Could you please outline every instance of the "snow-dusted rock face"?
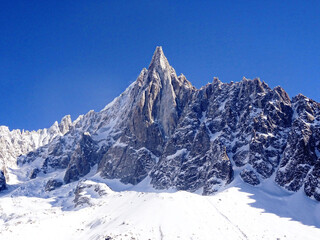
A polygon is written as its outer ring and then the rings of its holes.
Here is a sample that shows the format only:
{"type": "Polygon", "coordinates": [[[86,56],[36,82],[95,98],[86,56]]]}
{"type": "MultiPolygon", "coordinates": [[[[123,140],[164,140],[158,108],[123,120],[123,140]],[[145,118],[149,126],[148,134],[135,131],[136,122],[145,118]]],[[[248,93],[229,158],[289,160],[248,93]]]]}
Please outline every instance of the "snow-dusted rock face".
{"type": "Polygon", "coordinates": [[[41,147],[50,143],[58,136],[63,136],[69,130],[72,125],[70,115],[67,115],[62,119],[60,125],[56,121],[49,129],[41,129],[37,131],[26,131],[14,130],[10,131],[8,127],[4,126],[0,126],[0,169],[3,169],[8,179],[9,177],[7,173],[6,168],[11,167],[15,167],[17,163],[17,158],[22,155],[30,153],[30,155],[34,155],[34,151],[41,147]]]}
{"type": "Polygon", "coordinates": [[[75,189],[73,202],[75,205],[75,207],[87,206],[91,206],[95,204],[91,202],[95,199],[100,198],[105,195],[112,192],[110,188],[104,184],[94,182],[87,180],[83,180],[85,181],[79,181],[75,189]]]}
{"type": "Polygon", "coordinates": [[[163,53],[162,49],[158,47],[155,52],[148,70],[143,70],[134,85],[130,99],[132,102],[132,107],[127,110],[127,114],[119,125],[119,134],[116,141],[104,155],[99,165],[99,169],[104,177],[111,178],[119,178],[125,183],[136,184],[146,177],[150,171],[155,165],[160,157],[163,153],[165,145],[168,139],[175,130],[184,108],[188,101],[191,95],[195,90],[187,80],[183,76],[177,77],[175,71],[169,64],[163,53]]]}
{"type": "Polygon", "coordinates": [[[320,142],[320,104],[302,95],[299,95],[292,99],[292,104],[294,112],[294,116],[292,122],[286,145],[281,161],[279,170],[277,171],[276,182],[280,185],[291,191],[298,191],[302,186],[306,194],[311,197],[312,196],[320,202],[320,142]]]}
{"type": "MultiPolygon", "coordinates": [[[[70,118],[63,119],[60,125],[56,124],[48,130],[41,130],[37,132],[23,133],[17,130],[11,132],[2,127],[0,132],[8,132],[0,137],[0,143],[10,147],[10,151],[5,147],[0,150],[0,159],[7,165],[13,161],[26,168],[25,174],[27,178],[36,178],[39,174],[43,175],[58,171],[64,171],[64,178],[54,180],[66,184],[79,180],[92,171],[98,171],[103,178],[119,179],[124,183],[137,184],[149,176],[152,186],[157,189],[175,189],[200,192],[205,195],[215,192],[232,181],[237,175],[250,185],[257,185],[269,178],[275,179],[275,183],[291,191],[297,191],[302,188],[308,196],[320,199],[320,104],[300,95],[291,100],[285,91],[280,86],[273,89],[258,79],[250,80],[245,78],[240,82],[223,83],[216,78],[210,83],[200,89],[194,88],[184,75],[177,76],[164,55],[161,47],[157,47],[148,69],[143,69],[135,82],[130,85],[121,95],[99,112],[92,111],[80,117],[72,123],[70,118]],[[40,132],[45,131],[45,136],[40,132]]],[[[51,190],[55,182],[50,182],[47,190],[51,190]]]]}

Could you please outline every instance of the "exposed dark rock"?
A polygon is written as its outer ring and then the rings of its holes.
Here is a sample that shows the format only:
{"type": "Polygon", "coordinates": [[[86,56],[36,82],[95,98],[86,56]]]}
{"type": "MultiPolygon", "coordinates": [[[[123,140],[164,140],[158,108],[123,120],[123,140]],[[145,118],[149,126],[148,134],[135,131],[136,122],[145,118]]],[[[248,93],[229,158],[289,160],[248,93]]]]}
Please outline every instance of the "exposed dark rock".
{"type": "Polygon", "coordinates": [[[46,191],[52,191],[62,186],[63,184],[63,182],[59,180],[55,179],[51,179],[46,183],[45,190],[46,191]]]}
{"type": "Polygon", "coordinates": [[[245,169],[240,172],[240,175],[244,182],[245,182],[251,185],[256,185],[260,184],[260,181],[256,174],[255,175],[254,171],[245,169]]]}
{"type": "Polygon", "coordinates": [[[319,187],[319,172],[320,156],[319,152],[320,128],[320,123],[315,121],[316,117],[319,116],[320,110],[319,104],[301,95],[299,95],[293,99],[293,106],[297,116],[293,123],[287,139],[287,144],[283,154],[283,158],[281,160],[279,169],[276,176],[276,182],[280,185],[291,191],[298,191],[304,184],[304,190],[309,197],[313,196],[315,199],[320,200],[319,195],[320,188],[319,187]]]}
{"type": "Polygon", "coordinates": [[[40,169],[36,168],[34,169],[33,169],[32,173],[31,171],[30,179],[33,179],[37,177],[38,173],[40,173],[40,169]]]}
{"type": "Polygon", "coordinates": [[[6,179],[3,171],[0,171],[0,191],[7,189],[6,188],[6,179]]]}
{"type": "Polygon", "coordinates": [[[71,157],[71,159],[67,168],[64,178],[64,182],[67,183],[79,180],[81,176],[82,177],[89,173],[92,167],[98,163],[100,159],[101,158],[97,152],[98,148],[97,144],[93,141],[89,133],[84,133],[75,151],[71,157]]]}

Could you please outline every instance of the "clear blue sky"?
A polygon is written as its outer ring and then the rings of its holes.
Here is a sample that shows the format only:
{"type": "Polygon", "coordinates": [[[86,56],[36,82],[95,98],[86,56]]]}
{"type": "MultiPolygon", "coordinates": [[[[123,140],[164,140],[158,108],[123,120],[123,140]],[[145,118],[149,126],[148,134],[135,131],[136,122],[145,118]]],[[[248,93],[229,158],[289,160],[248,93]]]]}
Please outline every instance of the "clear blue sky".
{"type": "Polygon", "coordinates": [[[137,77],[141,69],[148,66],[156,46],[161,45],[170,63],[176,70],[178,74],[183,73],[196,87],[200,87],[211,81],[215,75],[223,82],[240,81],[243,76],[250,78],[259,77],[273,87],[281,85],[292,97],[300,93],[320,102],[320,1],[137,1],[39,1],[27,0],[23,1],[0,1],[0,125],[8,125],[10,129],[17,128],[30,130],[48,127],[68,113],[74,118],[92,109],[98,111],[119,94],[137,77]]]}

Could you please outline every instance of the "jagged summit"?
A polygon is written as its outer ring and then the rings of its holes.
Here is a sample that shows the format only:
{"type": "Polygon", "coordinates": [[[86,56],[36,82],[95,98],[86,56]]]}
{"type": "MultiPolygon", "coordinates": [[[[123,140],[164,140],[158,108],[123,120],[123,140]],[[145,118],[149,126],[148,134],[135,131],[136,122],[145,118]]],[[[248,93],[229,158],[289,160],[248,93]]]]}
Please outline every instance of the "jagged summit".
{"type": "Polygon", "coordinates": [[[163,69],[170,66],[168,61],[164,54],[164,53],[161,46],[157,46],[154,53],[151,61],[149,67],[149,69],[160,67],[163,69]]]}

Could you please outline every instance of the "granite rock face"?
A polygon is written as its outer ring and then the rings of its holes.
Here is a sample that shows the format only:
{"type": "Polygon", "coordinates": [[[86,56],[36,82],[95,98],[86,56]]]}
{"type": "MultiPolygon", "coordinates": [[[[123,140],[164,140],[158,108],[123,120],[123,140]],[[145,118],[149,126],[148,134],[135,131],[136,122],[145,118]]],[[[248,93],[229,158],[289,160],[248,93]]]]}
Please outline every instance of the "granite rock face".
{"type": "Polygon", "coordinates": [[[88,173],[99,173],[103,178],[118,179],[125,184],[137,184],[146,179],[157,189],[175,189],[200,192],[205,195],[214,193],[239,177],[246,183],[257,186],[265,180],[275,176],[275,183],[293,192],[302,188],[309,197],[320,200],[320,107],[318,103],[302,95],[298,95],[291,100],[286,92],[280,87],[271,88],[259,79],[244,79],[239,82],[223,83],[217,78],[200,89],[194,88],[184,75],[178,76],[165,57],[161,47],[157,47],[148,69],[143,69],[135,82],[130,85],[121,95],[99,112],[91,111],[72,122],[68,116],[50,132],[56,133],[48,141],[22,152],[17,161],[19,166],[29,166],[26,172],[30,178],[35,178],[40,174],[47,174],[57,171],[64,171],[64,184],[83,179],[88,173]]]}
{"type": "Polygon", "coordinates": [[[82,177],[89,173],[92,167],[98,163],[100,157],[98,153],[97,152],[98,148],[97,144],[93,141],[89,133],[85,132],[82,136],[73,153],[69,162],[64,178],[64,182],[67,183],[79,180],[81,176],[82,177]]]}
{"type": "Polygon", "coordinates": [[[119,178],[125,183],[135,184],[144,179],[155,165],[162,154],[168,138],[174,131],[178,122],[187,100],[194,90],[190,83],[186,80],[184,76],[177,77],[175,71],[169,64],[161,48],[157,48],[151,62],[148,70],[143,70],[137,80],[132,93],[132,106],[128,111],[122,123],[119,127],[120,131],[119,137],[106,153],[99,165],[99,169],[104,177],[111,178],[119,178]]]}
{"type": "Polygon", "coordinates": [[[292,124],[287,140],[287,144],[283,153],[283,157],[281,160],[279,169],[276,176],[276,182],[280,185],[291,191],[297,191],[303,187],[305,192],[308,196],[313,197],[320,202],[320,171],[319,173],[320,156],[320,104],[312,100],[307,98],[302,95],[299,95],[292,100],[294,113],[295,117],[292,124]]]}

